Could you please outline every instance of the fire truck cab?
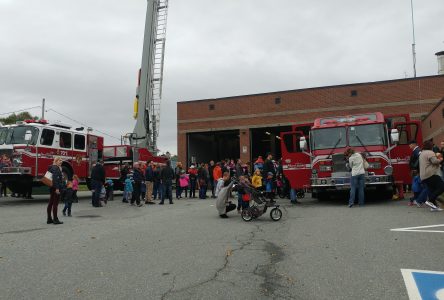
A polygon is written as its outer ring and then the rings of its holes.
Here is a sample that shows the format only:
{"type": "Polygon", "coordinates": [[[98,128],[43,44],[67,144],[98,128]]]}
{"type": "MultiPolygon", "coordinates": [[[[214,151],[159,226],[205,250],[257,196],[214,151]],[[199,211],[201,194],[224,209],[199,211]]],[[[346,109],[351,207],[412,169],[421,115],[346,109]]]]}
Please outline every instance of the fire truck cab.
{"type": "Polygon", "coordinates": [[[387,197],[391,196],[394,183],[410,183],[411,179],[408,164],[411,151],[408,146],[408,140],[421,138],[418,121],[412,121],[406,116],[400,119],[397,115],[384,117],[382,113],[377,112],[345,116],[320,118],[316,119],[308,135],[298,131],[286,132],[281,134],[284,174],[288,178],[292,189],[310,189],[314,195],[325,198],[333,191],[350,189],[350,172],[346,158],[344,154],[345,150],[350,147],[365,155],[369,165],[366,171],[366,188],[376,189],[387,197]]]}
{"type": "Polygon", "coordinates": [[[44,120],[37,121],[33,120],[27,120],[10,126],[0,128],[0,180],[5,183],[12,192],[17,193],[24,193],[24,189],[30,186],[38,186],[40,180],[53,162],[53,158],[57,156],[63,158],[62,171],[66,178],[72,178],[73,174],[77,175],[81,181],[86,181],[90,176],[92,165],[102,158],[103,150],[103,137],[90,134],[83,127],[79,128],[72,128],[71,126],[59,123],[51,124],[44,120]]]}

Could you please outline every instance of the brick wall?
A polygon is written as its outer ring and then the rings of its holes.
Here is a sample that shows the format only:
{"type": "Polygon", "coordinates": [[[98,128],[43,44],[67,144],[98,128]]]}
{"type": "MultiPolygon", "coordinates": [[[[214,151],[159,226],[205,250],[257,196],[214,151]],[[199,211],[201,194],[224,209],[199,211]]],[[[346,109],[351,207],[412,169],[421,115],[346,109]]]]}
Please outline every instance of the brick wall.
{"type": "MultiPolygon", "coordinates": [[[[400,113],[410,113],[412,117],[418,118],[427,114],[439,101],[444,95],[444,76],[430,76],[424,77],[378,82],[354,84],[314,88],[259,94],[182,102],[177,103],[178,129],[178,153],[180,161],[186,159],[186,132],[214,131],[228,129],[239,129],[249,131],[248,128],[289,125],[295,123],[310,122],[319,117],[379,111],[385,114],[400,113]]],[[[249,153],[242,153],[242,147],[245,142],[241,138],[240,157],[249,157],[249,153]]]]}
{"type": "Polygon", "coordinates": [[[432,110],[428,116],[422,121],[423,136],[424,140],[428,140],[433,138],[434,143],[439,146],[441,141],[444,141],[444,97],[432,110]]]}

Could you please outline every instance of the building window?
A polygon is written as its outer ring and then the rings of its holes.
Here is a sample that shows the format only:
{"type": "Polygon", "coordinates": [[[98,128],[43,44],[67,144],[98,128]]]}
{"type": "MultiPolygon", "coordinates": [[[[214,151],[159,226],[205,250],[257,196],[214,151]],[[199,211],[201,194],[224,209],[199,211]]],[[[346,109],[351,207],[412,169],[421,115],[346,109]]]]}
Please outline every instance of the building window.
{"type": "Polygon", "coordinates": [[[281,103],[281,99],[282,98],[278,97],[276,98],[275,99],[275,104],[280,104],[281,103]]]}
{"type": "Polygon", "coordinates": [[[209,110],[215,110],[215,105],[214,104],[210,104],[209,106],[209,110]]]}
{"type": "Polygon", "coordinates": [[[357,90],[351,90],[351,96],[354,97],[358,95],[358,94],[357,90]]]}

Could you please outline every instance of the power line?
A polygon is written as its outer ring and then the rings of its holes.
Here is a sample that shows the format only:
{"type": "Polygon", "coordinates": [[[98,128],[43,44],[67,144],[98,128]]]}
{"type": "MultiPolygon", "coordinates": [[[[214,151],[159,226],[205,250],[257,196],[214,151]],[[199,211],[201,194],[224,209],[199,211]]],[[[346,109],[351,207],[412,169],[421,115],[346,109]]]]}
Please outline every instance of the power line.
{"type": "Polygon", "coordinates": [[[29,108],[28,108],[14,111],[6,113],[0,113],[0,116],[3,115],[16,114],[14,113],[20,112],[27,111],[32,109],[41,108],[41,106],[37,106],[29,108]]]}
{"type": "MultiPolygon", "coordinates": [[[[46,112],[51,111],[55,112],[55,113],[60,115],[78,124],[86,127],[90,127],[90,126],[74,119],[59,112],[51,108],[50,108],[46,110],[46,112]]],[[[121,138],[118,138],[109,134],[96,129],[94,129],[95,131],[111,138],[115,139],[119,141],[121,141],[121,138]]]]}

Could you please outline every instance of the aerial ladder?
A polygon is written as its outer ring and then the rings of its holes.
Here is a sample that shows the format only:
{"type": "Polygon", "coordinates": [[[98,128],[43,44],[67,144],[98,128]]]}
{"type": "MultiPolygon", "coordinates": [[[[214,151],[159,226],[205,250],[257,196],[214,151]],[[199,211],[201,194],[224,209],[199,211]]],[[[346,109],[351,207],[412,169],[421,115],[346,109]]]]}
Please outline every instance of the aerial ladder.
{"type": "Polygon", "coordinates": [[[129,141],[132,146],[143,148],[147,148],[152,154],[156,155],[158,151],[157,145],[157,141],[159,134],[160,112],[161,105],[164,59],[168,4],[168,0],[147,0],[147,7],[141,69],[139,70],[138,83],[134,105],[134,116],[136,123],[134,130],[129,136],[129,141]]]}

